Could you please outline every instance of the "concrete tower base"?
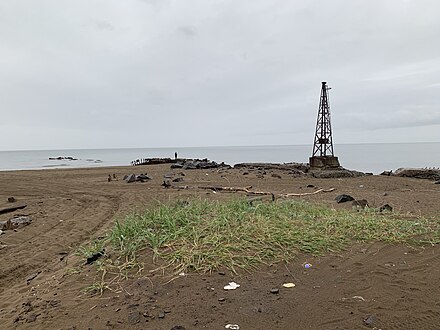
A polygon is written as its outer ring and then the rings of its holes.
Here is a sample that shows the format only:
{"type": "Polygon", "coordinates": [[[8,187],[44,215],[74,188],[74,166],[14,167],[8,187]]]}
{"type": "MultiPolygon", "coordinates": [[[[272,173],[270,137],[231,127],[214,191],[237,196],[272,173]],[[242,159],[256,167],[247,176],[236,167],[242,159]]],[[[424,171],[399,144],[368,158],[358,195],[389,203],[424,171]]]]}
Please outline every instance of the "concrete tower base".
{"type": "Polygon", "coordinates": [[[332,168],[336,168],[340,167],[340,163],[339,162],[338,157],[332,156],[315,156],[309,158],[309,162],[311,170],[312,169],[321,169],[332,168]]]}

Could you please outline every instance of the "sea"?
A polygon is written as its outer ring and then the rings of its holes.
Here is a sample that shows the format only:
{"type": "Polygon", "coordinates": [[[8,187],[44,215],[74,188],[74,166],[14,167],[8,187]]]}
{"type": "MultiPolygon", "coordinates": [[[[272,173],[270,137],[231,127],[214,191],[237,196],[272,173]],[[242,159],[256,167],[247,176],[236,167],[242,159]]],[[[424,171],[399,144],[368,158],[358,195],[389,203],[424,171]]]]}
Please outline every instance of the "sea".
{"type": "MultiPolygon", "coordinates": [[[[266,146],[183,147],[169,148],[129,148],[107,149],[84,149],[0,151],[0,170],[28,170],[35,169],[70,168],[121,166],[130,165],[131,161],[144,158],[163,157],[173,158],[176,151],[179,158],[206,158],[218,162],[224,162],[231,165],[239,163],[252,162],[286,163],[290,162],[307,163],[312,151],[312,145],[271,145],[266,146]],[[57,157],[71,157],[77,160],[49,160],[57,157]]],[[[440,142],[432,142],[430,143],[394,143],[372,144],[342,144],[334,146],[334,152],[343,167],[349,169],[378,174],[386,170],[395,170],[402,167],[419,168],[440,167],[440,142]]]]}

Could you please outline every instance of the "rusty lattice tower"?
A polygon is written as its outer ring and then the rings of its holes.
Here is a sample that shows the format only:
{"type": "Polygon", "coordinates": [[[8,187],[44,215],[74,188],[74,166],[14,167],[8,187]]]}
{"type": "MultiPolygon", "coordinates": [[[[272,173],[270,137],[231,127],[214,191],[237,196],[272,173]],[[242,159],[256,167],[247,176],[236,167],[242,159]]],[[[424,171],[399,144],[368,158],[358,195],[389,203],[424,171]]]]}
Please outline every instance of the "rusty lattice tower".
{"type": "Polygon", "coordinates": [[[314,142],[312,157],[310,159],[310,167],[315,168],[340,167],[338,158],[334,156],[332,133],[330,117],[330,110],[328,94],[329,87],[328,87],[326,82],[322,82],[322,84],[318,114],[314,142]]]}

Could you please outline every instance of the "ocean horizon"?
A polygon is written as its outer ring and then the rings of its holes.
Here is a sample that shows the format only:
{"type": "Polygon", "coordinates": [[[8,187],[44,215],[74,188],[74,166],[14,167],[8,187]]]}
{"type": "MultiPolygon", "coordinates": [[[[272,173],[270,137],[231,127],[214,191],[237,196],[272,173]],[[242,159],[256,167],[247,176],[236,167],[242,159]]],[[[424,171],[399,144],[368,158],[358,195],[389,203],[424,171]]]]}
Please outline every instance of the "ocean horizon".
{"type": "MultiPolygon", "coordinates": [[[[264,146],[223,146],[201,147],[131,148],[79,149],[31,150],[0,151],[0,171],[15,170],[27,170],[57,168],[73,168],[119,166],[128,166],[131,161],[143,158],[166,157],[173,158],[176,151],[179,158],[206,158],[218,162],[224,162],[231,165],[248,162],[286,163],[290,162],[307,163],[312,152],[312,145],[268,145],[264,146]],[[71,157],[77,160],[48,160],[57,157],[71,157]]],[[[393,170],[404,167],[416,168],[435,167],[440,167],[440,142],[427,142],[423,143],[385,143],[363,144],[334,144],[335,154],[339,159],[342,166],[348,169],[378,174],[385,170],[393,170]]]]}

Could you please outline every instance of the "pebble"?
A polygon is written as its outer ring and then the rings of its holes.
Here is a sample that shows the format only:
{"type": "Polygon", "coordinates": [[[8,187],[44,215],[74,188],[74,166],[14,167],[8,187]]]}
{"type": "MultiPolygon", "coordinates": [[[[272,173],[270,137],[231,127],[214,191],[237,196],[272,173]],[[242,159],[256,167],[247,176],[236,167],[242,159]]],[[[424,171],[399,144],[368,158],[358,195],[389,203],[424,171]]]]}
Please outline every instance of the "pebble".
{"type": "Polygon", "coordinates": [[[165,318],[165,314],[163,311],[159,312],[158,317],[158,318],[162,319],[165,318]]]}
{"type": "Polygon", "coordinates": [[[279,289],[277,288],[273,288],[269,291],[273,294],[278,294],[279,293],[279,289]]]}
{"type": "Polygon", "coordinates": [[[219,298],[218,301],[220,302],[224,302],[226,299],[222,297],[223,298],[219,298]]]}

